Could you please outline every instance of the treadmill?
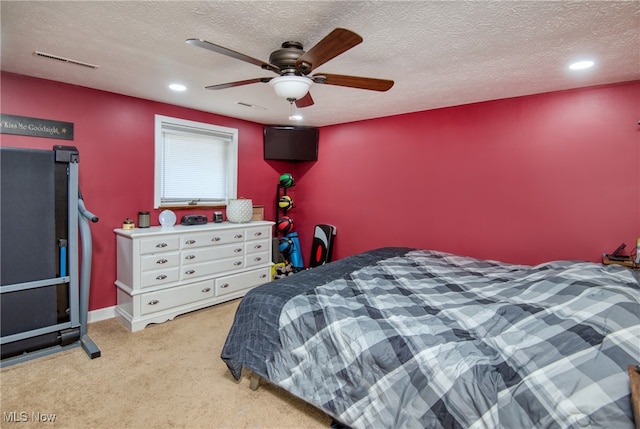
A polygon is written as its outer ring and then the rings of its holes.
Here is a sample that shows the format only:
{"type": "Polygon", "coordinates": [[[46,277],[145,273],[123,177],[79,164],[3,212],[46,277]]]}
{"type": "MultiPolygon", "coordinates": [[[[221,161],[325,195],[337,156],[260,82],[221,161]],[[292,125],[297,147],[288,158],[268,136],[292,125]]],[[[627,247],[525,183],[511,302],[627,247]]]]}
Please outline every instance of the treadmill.
{"type": "Polygon", "coordinates": [[[100,351],[87,334],[87,321],[91,263],[91,237],[89,222],[97,222],[98,218],[86,209],[78,190],[78,173],[79,153],[74,146],[54,146],[52,150],[21,149],[0,147],[0,359],[1,367],[81,345],[91,358],[100,357],[100,351]]]}

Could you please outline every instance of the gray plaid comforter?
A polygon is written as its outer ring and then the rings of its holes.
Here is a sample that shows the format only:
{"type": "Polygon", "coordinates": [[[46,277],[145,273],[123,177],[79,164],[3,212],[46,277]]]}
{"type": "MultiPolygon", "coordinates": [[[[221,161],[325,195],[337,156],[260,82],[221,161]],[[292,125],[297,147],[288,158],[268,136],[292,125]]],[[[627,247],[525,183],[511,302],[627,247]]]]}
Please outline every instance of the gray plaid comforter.
{"type": "Polygon", "coordinates": [[[384,259],[320,286],[312,287],[288,300],[279,314],[279,333],[274,352],[266,355],[266,378],[353,428],[580,428],[633,428],[627,365],[640,363],[640,286],[629,270],[592,263],[553,262],[531,267],[466,258],[432,251],[414,250],[403,255],[384,259]]]}

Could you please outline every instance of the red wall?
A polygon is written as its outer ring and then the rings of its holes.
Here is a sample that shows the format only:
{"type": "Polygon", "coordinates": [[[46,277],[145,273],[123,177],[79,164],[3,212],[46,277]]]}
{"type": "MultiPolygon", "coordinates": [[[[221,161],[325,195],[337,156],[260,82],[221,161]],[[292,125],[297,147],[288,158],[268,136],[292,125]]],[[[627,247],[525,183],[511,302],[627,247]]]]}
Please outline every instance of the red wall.
{"type": "Polygon", "coordinates": [[[273,219],[277,177],[288,170],[294,173],[297,185],[289,191],[297,207],[291,212],[299,231],[304,259],[308,260],[313,224],[330,222],[339,228],[334,255],[336,259],[367,249],[388,245],[416,246],[521,263],[533,263],[554,259],[577,259],[598,260],[600,254],[624,241],[630,246],[640,234],[640,130],[636,124],[640,117],[640,82],[510,99],[436,110],[321,128],[319,162],[290,164],[262,160],[262,125],[184,108],[2,72],[1,113],[74,122],[74,142],[2,134],[2,146],[50,149],[56,144],[74,144],[80,151],[80,185],[88,209],[100,216],[100,223],[92,225],[94,252],[90,306],[91,310],[115,305],[115,238],[113,232],[127,216],[135,219],[139,210],[152,210],[152,224],[158,225],[157,211],[153,211],[154,114],[159,114],[239,128],[239,194],[265,206],[266,219],[273,219]]]}
{"type": "MultiPolygon", "coordinates": [[[[93,257],[90,302],[90,310],[116,305],[115,277],[116,273],[116,254],[114,228],[120,228],[127,217],[137,220],[137,211],[151,211],[151,225],[158,225],[158,210],[153,209],[154,127],[154,115],[158,114],[220,125],[239,129],[238,195],[253,199],[254,204],[264,204],[267,217],[273,219],[275,194],[282,163],[267,163],[263,160],[262,137],[262,125],[180,107],[3,72],[2,81],[1,113],[69,122],[74,123],[74,141],[69,141],[2,134],[1,146],[24,147],[50,150],[56,144],[77,146],[80,155],[79,182],[87,209],[96,214],[100,220],[91,226],[93,238],[93,257]]],[[[205,213],[211,219],[212,210],[197,210],[193,213],[205,213]]],[[[187,212],[177,211],[178,219],[187,212]]]]}
{"type": "MultiPolygon", "coordinates": [[[[554,259],[578,259],[598,261],[603,251],[610,251],[623,241],[632,249],[640,232],[640,104],[640,81],[473,104],[322,128],[320,136],[319,162],[296,165],[295,212],[298,228],[309,235],[315,223],[330,223],[338,226],[334,254],[338,258],[378,246],[397,245],[436,249],[484,258],[531,264],[554,259]]],[[[308,249],[311,242],[302,236],[302,249],[308,249]]]]}

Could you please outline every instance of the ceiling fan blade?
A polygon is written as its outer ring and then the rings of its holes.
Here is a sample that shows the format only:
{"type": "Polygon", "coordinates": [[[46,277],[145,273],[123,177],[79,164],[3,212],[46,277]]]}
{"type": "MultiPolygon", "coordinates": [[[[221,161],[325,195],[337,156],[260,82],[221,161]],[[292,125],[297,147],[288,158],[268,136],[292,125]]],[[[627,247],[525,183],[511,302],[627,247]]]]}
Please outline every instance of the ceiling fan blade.
{"type": "Polygon", "coordinates": [[[186,40],[186,43],[196,46],[221,54],[243,61],[256,65],[264,69],[270,70],[280,74],[280,69],[276,66],[235,51],[212,43],[201,39],[190,38],[186,40]]]}
{"type": "Polygon", "coordinates": [[[304,74],[306,74],[335,57],[341,54],[362,42],[363,40],[361,36],[349,30],[340,28],[336,28],[319,42],[296,60],[295,67],[304,74]]]}
{"type": "Polygon", "coordinates": [[[265,83],[269,82],[273,78],[256,78],[240,81],[238,81],[221,84],[206,86],[205,89],[216,90],[224,89],[239,86],[256,83],[260,82],[265,83]]]}
{"type": "Polygon", "coordinates": [[[314,104],[314,102],[310,92],[306,92],[308,93],[302,98],[295,101],[296,107],[301,108],[308,107],[314,104]]]}
{"type": "Polygon", "coordinates": [[[384,92],[390,89],[394,85],[394,81],[390,80],[364,77],[339,75],[333,74],[322,74],[320,75],[314,75],[312,78],[315,83],[357,88],[384,92]]]}

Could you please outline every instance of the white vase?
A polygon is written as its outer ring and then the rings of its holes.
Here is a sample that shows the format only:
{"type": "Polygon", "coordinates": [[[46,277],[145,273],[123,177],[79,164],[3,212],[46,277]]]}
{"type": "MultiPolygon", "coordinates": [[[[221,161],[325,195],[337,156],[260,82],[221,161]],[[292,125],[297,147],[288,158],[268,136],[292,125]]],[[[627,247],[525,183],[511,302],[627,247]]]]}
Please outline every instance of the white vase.
{"type": "Polygon", "coordinates": [[[253,204],[251,199],[231,199],[228,203],[226,209],[227,221],[235,223],[245,223],[250,222],[253,216],[253,204]]]}

